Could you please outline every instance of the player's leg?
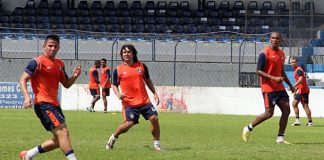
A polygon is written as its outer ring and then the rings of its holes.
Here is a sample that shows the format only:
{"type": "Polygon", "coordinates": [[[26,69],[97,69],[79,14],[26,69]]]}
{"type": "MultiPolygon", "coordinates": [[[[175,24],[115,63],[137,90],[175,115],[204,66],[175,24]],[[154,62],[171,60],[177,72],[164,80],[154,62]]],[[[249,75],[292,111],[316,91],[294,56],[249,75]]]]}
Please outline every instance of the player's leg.
{"type": "Polygon", "coordinates": [[[100,92],[99,88],[97,89],[90,89],[90,92],[93,97],[92,101],[91,102],[89,107],[87,107],[87,110],[91,112],[94,112],[94,108],[96,103],[100,98],[100,92]]]}
{"type": "Polygon", "coordinates": [[[72,148],[70,140],[69,135],[68,129],[65,124],[61,124],[61,125],[52,130],[53,134],[55,134],[57,137],[59,145],[63,153],[64,153],[68,160],[76,160],[76,158],[74,154],[74,152],[72,148]]]}
{"type": "Polygon", "coordinates": [[[136,124],[138,123],[139,116],[140,114],[138,109],[130,107],[125,107],[127,108],[123,108],[123,110],[124,122],[118,126],[118,127],[112,135],[111,135],[106,144],[106,149],[108,150],[113,149],[113,147],[118,138],[121,134],[125,133],[132,127],[136,124]]]}
{"type": "Polygon", "coordinates": [[[102,96],[104,107],[104,113],[107,113],[107,106],[108,104],[106,96],[109,96],[110,92],[109,94],[110,91],[109,88],[103,88],[102,91],[102,96]]]}
{"type": "Polygon", "coordinates": [[[308,104],[309,98],[308,99],[308,94],[302,94],[302,98],[301,102],[307,116],[308,120],[307,126],[312,126],[313,124],[311,113],[311,111],[308,104]]]}
{"type": "Polygon", "coordinates": [[[260,124],[266,120],[272,117],[274,112],[274,108],[275,104],[271,103],[273,102],[274,94],[270,92],[271,93],[263,93],[265,108],[265,112],[259,115],[248,125],[243,128],[242,137],[244,142],[248,142],[249,138],[250,135],[253,130],[253,128],[260,124]]]}
{"type": "Polygon", "coordinates": [[[295,118],[296,116],[295,121],[292,125],[293,126],[300,126],[301,122],[300,124],[299,112],[298,103],[299,103],[301,99],[301,95],[300,94],[296,94],[294,97],[294,99],[292,103],[292,105],[294,110],[295,116],[295,118]]]}
{"type": "Polygon", "coordinates": [[[284,139],[285,132],[288,121],[289,116],[290,114],[289,97],[285,90],[281,94],[279,102],[278,100],[278,105],[282,113],[281,118],[280,116],[279,127],[278,136],[276,142],[276,143],[280,144],[281,143],[287,143],[284,139]]]}
{"type": "Polygon", "coordinates": [[[145,119],[150,121],[151,123],[151,133],[153,137],[153,146],[155,150],[160,151],[162,150],[160,144],[160,127],[159,123],[157,109],[156,111],[155,107],[150,103],[141,108],[141,113],[145,119]]]}

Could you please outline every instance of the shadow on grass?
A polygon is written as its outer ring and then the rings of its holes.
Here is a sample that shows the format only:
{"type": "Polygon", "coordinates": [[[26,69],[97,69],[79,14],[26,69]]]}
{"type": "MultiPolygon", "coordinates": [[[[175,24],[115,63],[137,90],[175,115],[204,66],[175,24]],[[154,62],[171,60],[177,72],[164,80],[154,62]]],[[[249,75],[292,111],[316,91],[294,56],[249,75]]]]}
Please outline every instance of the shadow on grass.
{"type": "MultiPolygon", "coordinates": [[[[193,148],[189,146],[179,147],[171,147],[165,148],[162,146],[161,146],[163,151],[179,151],[190,150],[193,148]]],[[[153,146],[148,145],[144,145],[144,147],[150,150],[154,150],[153,146]]]]}
{"type": "Polygon", "coordinates": [[[323,145],[324,143],[324,142],[296,142],[292,144],[296,145],[323,145]]]}

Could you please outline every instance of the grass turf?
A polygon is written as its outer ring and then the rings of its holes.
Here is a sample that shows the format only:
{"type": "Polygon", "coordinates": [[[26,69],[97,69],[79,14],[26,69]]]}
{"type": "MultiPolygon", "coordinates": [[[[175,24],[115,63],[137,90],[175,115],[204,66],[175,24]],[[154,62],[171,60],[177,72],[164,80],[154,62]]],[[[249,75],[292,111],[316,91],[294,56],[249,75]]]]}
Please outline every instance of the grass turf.
{"type": "MultiPolygon", "coordinates": [[[[291,145],[281,144],[282,145],[275,144],[276,135],[278,130],[279,117],[274,117],[256,127],[251,136],[249,143],[244,143],[241,138],[242,128],[253,120],[256,116],[220,115],[198,114],[164,113],[160,113],[161,137],[161,144],[165,151],[161,152],[154,151],[152,147],[153,143],[150,131],[150,123],[142,118],[140,120],[140,124],[133,127],[125,134],[121,135],[115,145],[113,150],[107,151],[105,148],[105,144],[108,138],[122,121],[122,117],[121,113],[114,114],[110,113],[105,114],[101,112],[90,113],[83,111],[64,111],[69,130],[73,148],[79,160],[98,160],[111,159],[122,160],[130,159],[134,160],[153,159],[165,160],[204,159],[281,159],[285,160],[306,159],[322,159],[324,156],[324,141],[323,137],[324,133],[324,120],[320,118],[314,118],[314,127],[305,127],[306,123],[306,118],[301,118],[302,126],[296,127],[288,126],[294,121],[294,117],[290,117],[286,132],[286,140],[292,143],[291,145]]],[[[18,159],[18,155],[21,150],[29,149],[41,143],[52,136],[51,132],[46,132],[37,118],[32,109],[0,109],[0,160],[7,160],[18,159]]],[[[60,150],[58,149],[44,154],[39,155],[33,160],[50,159],[66,159],[60,150]]]]}

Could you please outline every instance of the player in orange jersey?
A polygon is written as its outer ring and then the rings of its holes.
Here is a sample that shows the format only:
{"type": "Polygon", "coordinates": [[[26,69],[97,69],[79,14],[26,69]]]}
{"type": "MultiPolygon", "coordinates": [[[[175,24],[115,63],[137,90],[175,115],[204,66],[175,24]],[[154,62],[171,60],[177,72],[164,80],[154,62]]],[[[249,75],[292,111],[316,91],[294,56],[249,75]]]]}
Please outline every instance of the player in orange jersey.
{"type": "Polygon", "coordinates": [[[102,69],[101,71],[100,84],[100,85],[102,89],[102,97],[104,105],[104,113],[107,113],[107,107],[108,103],[106,97],[106,96],[110,96],[110,90],[111,86],[110,77],[110,70],[108,66],[107,65],[107,60],[103,58],[103,59],[100,60],[102,69]]]}
{"type": "Polygon", "coordinates": [[[76,160],[76,157],[73,151],[70,140],[67,125],[66,125],[64,116],[59,103],[57,99],[59,83],[61,83],[64,87],[68,88],[73,85],[75,81],[81,73],[81,66],[76,66],[71,77],[68,77],[65,71],[64,62],[61,60],[55,58],[60,48],[59,36],[55,35],[48,35],[43,45],[44,54],[30,61],[20,79],[20,85],[24,98],[23,108],[31,108],[32,104],[30,96],[27,89],[27,82],[30,80],[35,97],[34,102],[34,109],[36,114],[47,131],[51,131],[53,134],[53,138],[44,142],[40,145],[27,151],[22,151],[19,155],[22,159],[28,160],[41,153],[44,153],[59,148],[63,151],[67,159],[72,160],[76,160]]]}
{"type": "Polygon", "coordinates": [[[154,140],[153,145],[154,149],[161,152],[160,141],[160,130],[157,111],[150,101],[148,94],[145,88],[145,83],[153,94],[156,103],[159,104],[159,99],[154,86],[150,78],[148,70],[145,64],[137,60],[137,51],[134,46],[129,44],[122,46],[120,53],[121,58],[123,62],[114,70],[113,75],[113,91],[122,102],[123,109],[124,121],[115,131],[108,140],[106,145],[106,149],[112,149],[114,144],[119,136],[120,135],[127,132],[131,127],[138,123],[141,114],[146,120],[150,120],[151,124],[151,131],[154,140]]]}
{"type": "Polygon", "coordinates": [[[285,143],[289,143],[284,140],[285,129],[287,125],[288,119],[290,112],[289,101],[289,97],[284,87],[283,82],[286,82],[289,86],[292,92],[294,92],[294,88],[288,79],[284,71],[284,66],[285,56],[283,51],[279,48],[282,40],[280,32],[272,32],[270,35],[270,45],[263,50],[259,56],[256,74],[261,77],[261,87],[263,98],[264,98],[265,112],[257,116],[255,120],[247,126],[243,128],[242,138],[246,142],[248,142],[251,131],[252,132],[253,128],[273,116],[274,110],[275,105],[278,105],[282,113],[279,124],[279,128],[278,135],[276,141],[277,144],[285,143]]]}
{"type": "Polygon", "coordinates": [[[311,111],[308,104],[309,100],[309,93],[310,91],[306,81],[306,74],[302,68],[303,67],[298,66],[298,58],[294,57],[289,61],[294,69],[294,77],[296,81],[295,85],[293,86],[297,89],[296,90],[293,102],[292,103],[296,117],[296,119],[292,126],[297,126],[301,125],[299,117],[299,113],[298,104],[300,101],[306,113],[308,120],[308,122],[306,126],[310,126],[309,127],[313,125],[311,114],[311,111]]]}
{"type": "Polygon", "coordinates": [[[89,107],[86,108],[87,110],[91,112],[95,112],[94,109],[96,103],[100,98],[100,88],[99,73],[98,68],[100,68],[100,61],[98,60],[96,60],[93,66],[90,68],[89,73],[89,88],[90,92],[93,97],[93,98],[89,107]]]}

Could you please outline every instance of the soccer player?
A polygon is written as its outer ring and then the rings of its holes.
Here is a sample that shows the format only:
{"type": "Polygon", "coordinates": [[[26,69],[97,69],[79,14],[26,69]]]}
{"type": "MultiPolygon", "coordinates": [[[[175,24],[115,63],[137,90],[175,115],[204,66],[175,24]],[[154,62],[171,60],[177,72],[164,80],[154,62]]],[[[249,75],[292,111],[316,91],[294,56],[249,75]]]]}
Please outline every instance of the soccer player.
{"type": "Polygon", "coordinates": [[[297,126],[301,125],[299,117],[299,113],[298,104],[300,101],[306,113],[308,120],[308,122],[306,126],[310,126],[309,127],[313,125],[311,114],[311,111],[308,104],[309,98],[309,93],[310,91],[306,81],[306,74],[302,68],[303,67],[298,66],[298,58],[294,57],[289,61],[294,69],[294,77],[296,81],[295,85],[294,86],[296,89],[295,96],[294,94],[294,99],[292,103],[296,117],[295,122],[291,125],[293,126],[297,126]]]}
{"type": "Polygon", "coordinates": [[[270,35],[270,46],[266,47],[259,55],[256,73],[258,75],[261,77],[261,87],[263,98],[264,98],[265,112],[257,116],[255,120],[247,126],[243,128],[242,137],[245,142],[248,142],[251,131],[252,132],[253,128],[273,116],[274,110],[275,105],[278,105],[282,113],[279,124],[279,129],[277,138],[275,143],[287,143],[284,139],[285,130],[287,125],[288,119],[290,112],[289,101],[289,97],[284,87],[283,82],[284,81],[288,84],[292,92],[296,91],[288,79],[283,69],[284,65],[285,57],[284,52],[279,48],[282,40],[280,32],[272,32],[270,35]]]}
{"type": "Polygon", "coordinates": [[[110,94],[111,83],[110,80],[110,70],[106,63],[107,63],[107,60],[103,58],[100,62],[101,62],[101,68],[102,66],[101,75],[100,85],[102,89],[102,97],[104,105],[104,113],[107,113],[107,101],[106,96],[109,96],[110,94]]]}
{"type": "Polygon", "coordinates": [[[120,53],[121,58],[123,62],[114,70],[113,75],[113,83],[112,87],[115,94],[122,102],[123,109],[124,121],[115,131],[108,140],[106,144],[106,149],[112,149],[115,142],[120,135],[127,132],[130,128],[139,123],[139,119],[140,115],[151,122],[151,132],[153,136],[154,141],[153,146],[156,151],[161,151],[160,142],[160,130],[158,118],[158,114],[155,108],[150,101],[148,94],[145,88],[145,83],[153,94],[156,103],[159,104],[159,99],[154,86],[150,78],[148,69],[147,69],[146,65],[141,62],[137,59],[137,51],[133,45],[128,44],[122,46],[120,53]]]}
{"type": "Polygon", "coordinates": [[[59,148],[63,151],[67,159],[71,160],[75,160],[77,159],[73,151],[70,140],[68,130],[62,110],[57,99],[58,93],[59,81],[64,87],[68,88],[73,85],[75,81],[81,73],[81,66],[76,66],[71,77],[68,77],[65,71],[64,62],[61,60],[55,58],[60,48],[59,36],[55,35],[48,35],[45,40],[43,47],[44,53],[40,56],[30,61],[24,72],[22,74],[20,80],[20,86],[24,97],[23,108],[32,108],[32,104],[30,96],[27,89],[27,83],[30,79],[31,81],[32,88],[35,95],[34,104],[34,109],[36,114],[47,131],[51,131],[53,135],[53,138],[48,140],[37,146],[27,151],[23,151],[18,155],[25,160],[29,160],[41,153],[44,153],[59,148]]]}
{"type": "Polygon", "coordinates": [[[98,60],[96,60],[93,66],[90,68],[89,73],[89,88],[90,92],[93,97],[93,98],[89,107],[85,108],[90,112],[95,112],[94,108],[96,103],[100,98],[100,88],[99,73],[98,68],[100,68],[100,61],[98,60]]]}

